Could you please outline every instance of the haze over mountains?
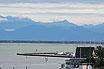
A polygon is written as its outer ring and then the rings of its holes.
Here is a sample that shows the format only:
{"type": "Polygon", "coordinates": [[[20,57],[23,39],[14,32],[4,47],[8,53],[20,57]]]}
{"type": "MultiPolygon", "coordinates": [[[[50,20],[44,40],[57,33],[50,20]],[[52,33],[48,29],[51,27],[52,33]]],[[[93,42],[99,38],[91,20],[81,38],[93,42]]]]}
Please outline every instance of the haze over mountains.
{"type": "Polygon", "coordinates": [[[31,19],[25,18],[21,18],[9,16],[6,17],[0,16],[0,40],[44,40],[49,41],[47,40],[51,41],[55,40],[56,41],[65,41],[63,40],[68,41],[66,40],[71,41],[75,40],[84,41],[82,40],[87,41],[92,40],[96,41],[100,41],[104,40],[104,23],[97,25],[85,25],[79,26],[73,23],[71,23],[66,20],[54,22],[46,23],[32,21],[31,19]]]}

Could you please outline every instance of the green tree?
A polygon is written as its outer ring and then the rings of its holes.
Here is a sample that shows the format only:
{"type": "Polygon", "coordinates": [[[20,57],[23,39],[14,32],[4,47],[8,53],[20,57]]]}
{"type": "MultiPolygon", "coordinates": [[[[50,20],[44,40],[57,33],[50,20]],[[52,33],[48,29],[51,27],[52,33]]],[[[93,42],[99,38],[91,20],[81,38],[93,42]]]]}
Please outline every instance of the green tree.
{"type": "Polygon", "coordinates": [[[97,46],[96,49],[96,56],[98,56],[100,58],[104,58],[104,48],[100,46],[97,46]]]}
{"type": "Polygon", "coordinates": [[[97,46],[95,50],[96,54],[96,56],[99,58],[90,57],[92,56],[89,57],[84,61],[81,63],[92,63],[93,64],[95,68],[102,69],[104,69],[104,48],[100,46],[97,46]]]}

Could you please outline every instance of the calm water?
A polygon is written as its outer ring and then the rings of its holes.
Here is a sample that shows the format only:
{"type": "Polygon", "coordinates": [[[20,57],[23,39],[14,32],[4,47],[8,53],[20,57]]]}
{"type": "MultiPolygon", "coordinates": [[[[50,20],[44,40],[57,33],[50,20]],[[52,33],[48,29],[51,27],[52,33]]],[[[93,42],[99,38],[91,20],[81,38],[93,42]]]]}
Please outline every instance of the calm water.
{"type": "Polygon", "coordinates": [[[48,58],[48,62],[45,61],[45,57],[27,57],[27,58],[24,56],[18,56],[15,54],[19,53],[23,53],[36,52],[36,48],[37,50],[37,52],[62,52],[60,51],[67,52],[75,52],[76,47],[79,46],[99,46],[97,45],[86,45],[88,44],[84,45],[80,44],[81,45],[73,44],[56,44],[40,43],[1,43],[0,46],[0,65],[2,68],[3,69],[13,69],[14,66],[15,68],[16,69],[26,69],[26,65],[28,69],[59,69],[61,64],[65,62],[65,58],[48,58]]]}

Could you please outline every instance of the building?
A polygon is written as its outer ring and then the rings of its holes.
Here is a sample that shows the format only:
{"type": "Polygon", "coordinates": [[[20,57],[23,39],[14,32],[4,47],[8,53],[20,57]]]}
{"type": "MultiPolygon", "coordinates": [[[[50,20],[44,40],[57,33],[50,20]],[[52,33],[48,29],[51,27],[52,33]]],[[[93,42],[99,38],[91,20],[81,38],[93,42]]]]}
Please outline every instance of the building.
{"type": "Polygon", "coordinates": [[[94,56],[92,55],[95,50],[94,51],[94,47],[77,47],[76,50],[75,58],[86,58],[90,56],[94,56]]]}

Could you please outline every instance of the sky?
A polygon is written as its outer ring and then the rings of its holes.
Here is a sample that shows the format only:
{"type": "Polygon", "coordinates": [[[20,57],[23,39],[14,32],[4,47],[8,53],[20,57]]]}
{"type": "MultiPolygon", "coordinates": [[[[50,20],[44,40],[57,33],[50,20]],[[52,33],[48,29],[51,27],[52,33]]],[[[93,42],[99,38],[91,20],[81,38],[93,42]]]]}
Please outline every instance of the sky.
{"type": "Polygon", "coordinates": [[[0,0],[0,15],[5,16],[11,16],[22,17],[26,17],[31,19],[35,21],[46,22],[61,21],[66,19],[67,20],[70,22],[71,22],[78,25],[88,24],[92,24],[96,25],[99,24],[104,23],[104,0],[0,0]]]}

